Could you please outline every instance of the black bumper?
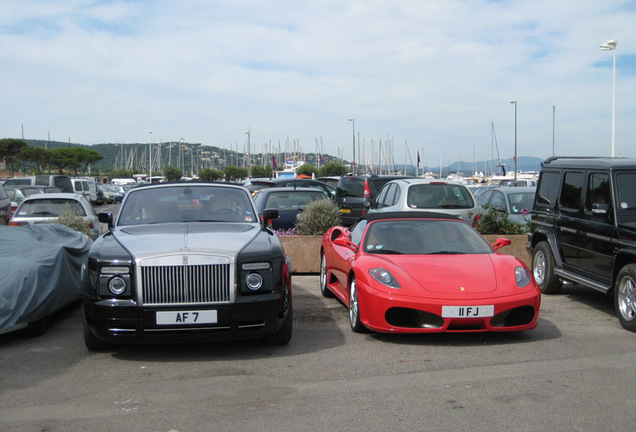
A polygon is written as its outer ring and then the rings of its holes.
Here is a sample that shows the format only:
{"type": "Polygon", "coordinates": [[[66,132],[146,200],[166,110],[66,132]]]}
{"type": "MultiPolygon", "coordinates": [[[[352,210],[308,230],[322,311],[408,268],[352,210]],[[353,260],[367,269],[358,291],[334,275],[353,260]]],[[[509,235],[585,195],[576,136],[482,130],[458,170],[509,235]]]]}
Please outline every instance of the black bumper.
{"type": "Polygon", "coordinates": [[[116,306],[84,299],[84,312],[88,329],[100,339],[116,344],[144,344],[206,342],[255,338],[273,333],[281,327],[287,314],[286,303],[282,301],[280,293],[274,293],[257,296],[245,297],[233,304],[179,305],[157,307],[153,306],[121,305],[116,306]],[[217,310],[217,323],[210,324],[156,325],[156,311],[189,311],[191,310],[217,310]]]}

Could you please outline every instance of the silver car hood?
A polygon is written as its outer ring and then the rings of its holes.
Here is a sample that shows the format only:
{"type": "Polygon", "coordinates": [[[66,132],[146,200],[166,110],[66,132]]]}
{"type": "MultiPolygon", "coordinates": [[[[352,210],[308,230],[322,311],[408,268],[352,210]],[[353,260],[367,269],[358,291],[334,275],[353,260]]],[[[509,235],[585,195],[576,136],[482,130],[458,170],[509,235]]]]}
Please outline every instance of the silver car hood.
{"type": "Polygon", "coordinates": [[[233,262],[236,255],[260,233],[260,224],[236,223],[194,223],[173,223],[131,226],[114,229],[113,235],[117,241],[131,253],[136,260],[142,260],[146,258],[179,254],[202,254],[228,257],[233,262]]]}

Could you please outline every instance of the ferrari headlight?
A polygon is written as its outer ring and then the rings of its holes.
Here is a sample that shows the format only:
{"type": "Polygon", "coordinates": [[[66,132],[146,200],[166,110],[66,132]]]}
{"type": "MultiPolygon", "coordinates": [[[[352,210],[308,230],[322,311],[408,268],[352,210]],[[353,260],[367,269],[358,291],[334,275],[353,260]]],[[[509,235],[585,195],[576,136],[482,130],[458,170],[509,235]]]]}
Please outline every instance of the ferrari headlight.
{"type": "Polygon", "coordinates": [[[527,286],[531,282],[529,270],[524,267],[516,267],[515,270],[515,277],[517,285],[520,288],[527,286]]]}
{"type": "Polygon", "coordinates": [[[383,268],[375,268],[370,270],[369,269],[369,274],[377,281],[389,287],[397,289],[402,289],[396,278],[387,270],[383,268]]]}

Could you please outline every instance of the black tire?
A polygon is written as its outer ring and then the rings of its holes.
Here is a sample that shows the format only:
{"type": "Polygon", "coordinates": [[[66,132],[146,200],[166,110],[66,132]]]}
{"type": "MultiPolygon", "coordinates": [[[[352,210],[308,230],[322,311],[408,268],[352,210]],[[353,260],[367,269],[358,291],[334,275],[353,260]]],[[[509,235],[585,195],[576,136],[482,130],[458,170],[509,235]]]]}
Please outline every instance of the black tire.
{"type": "Polygon", "coordinates": [[[321,253],[320,277],[320,285],[321,293],[324,297],[329,298],[333,298],[334,294],[330,291],[327,285],[327,279],[326,258],[324,254],[325,253],[321,253]]]}
{"type": "Polygon", "coordinates": [[[545,240],[537,244],[534,249],[532,259],[532,270],[533,276],[542,293],[547,294],[555,294],[561,291],[562,286],[562,282],[554,272],[555,265],[555,261],[549,245],[545,240]]]}
{"type": "Polygon", "coordinates": [[[355,276],[353,276],[350,282],[349,311],[350,325],[352,330],[357,333],[366,333],[367,329],[362,323],[360,319],[360,308],[359,303],[357,286],[355,276]]]}
{"type": "Polygon", "coordinates": [[[287,315],[283,324],[277,331],[268,335],[263,338],[263,342],[268,345],[287,345],[290,341],[292,336],[293,330],[293,310],[292,303],[290,298],[287,315]]]}
{"type": "Polygon", "coordinates": [[[88,349],[92,351],[100,351],[108,349],[112,347],[112,345],[110,342],[103,340],[99,338],[91,332],[87,323],[84,315],[83,318],[83,335],[85,344],[88,349]]]}
{"type": "Polygon", "coordinates": [[[614,296],[615,312],[622,326],[629,331],[636,332],[636,264],[628,264],[622,268],[618,274],[616,284],[614,290],[614,296]]]}
{"type": "Polygon", "coordinates": [[[44,334],[48,327],[50,322],[49,317],[46,317],[36,321],[30,322],[25,330],[25,334],[30,337],[38,337],[44,334]]]}

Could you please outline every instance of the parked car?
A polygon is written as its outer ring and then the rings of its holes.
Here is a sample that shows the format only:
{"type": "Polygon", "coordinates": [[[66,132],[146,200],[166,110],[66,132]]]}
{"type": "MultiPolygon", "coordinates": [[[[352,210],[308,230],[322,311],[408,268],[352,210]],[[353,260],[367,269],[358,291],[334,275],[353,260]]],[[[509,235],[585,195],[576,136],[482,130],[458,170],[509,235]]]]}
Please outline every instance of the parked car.
{"type": "Polygon", "coordinates": [[[389,175],[349,175],[341,178],[336,189],[336,202],[339,208],[343,226],[349,226],[356,222],[359,218],[367,213],[373,200],[383,185],[392,180],[400,178],[410,178],[405,176],[389,175]]]}
{"type": "Polygon", "coordinates": [[[535,189],[537,185],[537,181],[532,179],[519,179],[515,180],[504,180],[500,182],[500,186],[519,187],[535,187],[535,189]]]}
{"type": "Polygon", "coordinates": [[[97,197],[95,191],[95,200],[92,197],[91,189],[87,180],[83,179],[74,178],[72,179],[73,191],[76,193],[81,194],[90,202],[96,201],[97,197]]]}
{"type": "Polygon", "coordinates": [[[253,197],[258,214],[262,217],[264,213],[265,209],[276,209],[278,212],[278,218],[270,220],[270,227],[274,230],[287,230],[295,227],[298,215],[304,210],[309,202],[316,200],[325,199],[329,200],[330,196],[321,189],[303,188],[278,187],[262,189],[254,192],[253,197]]]}
{"type": "Polygon", "coordinates": [[[273,187],[301,188],[312,188],[319,189],[328,193],[331,198],[335,197],[335,189],[323,182],[311,179],[293,178],[278,178],[274,179],[252,179],[245,183],[245,187],[252,192],[273,187]]]}
{"type": "Polygon", "coordinates": [[[71,193],[75,192],[74,191],[70,176],[65,175],[38,175],[34,176],[30,176],[18,177],[7,179],[4,183],[5,186],[49,186],[58,187],[62,192],[71,193]]]}
{"type": "Polygon", "coordinates": [[[80,216],[88,222],[91,234],[90,237],[95,240],[99,234],[99,221],[96,213],[89,201],[82,194],[66,193],[51,193],[47,194],[34,194],[26,198],[20,205],[12,217],[9,224],[13,226],[21,226],[37,224],[50,223],[57,219],[64,211],[71,211],[80,216]]]}
{"type": "Polygon", "coordinates": [[[55,224],[40,224],[15,227],[0,226],[0,268],[2,268],[2,283],[0,289],[0,333],[24,329],[28,335],[37,336],[45,332],[50,317],[70,304],[79,300],[81,291],[81,269],[87,258],[91,242],[88,237],[63,225],[55,224]]]}
{"type": "Polygon", "coordinates": [[[564,281],[572,282],[613,296],[616,314],[622,326],[628,330],[636,332],[636,159],[620,158],[592,158],[552,157],[543,162],[531,217],[531,228],[528,238],[529,251],[532,257],[532,270],[535,279],[543,293],[558,293],[564,281]]]}
{"type": "Polygon", "coordinates": [[[350,326],[355,333],[367,330],[384,333],[427,333],[455,331],[518,331],[534,329],[538,322],[541,292],[533,280],[527,267],[516,257],[497,254],[494,250],[509,244],[511,240],[499,239],[492,247],[469,225],[448,215],[423,212],[398,212],[394,213],[374,213],[363,216],[351,229],[341,226],[333,227],[324,234],[322,242],[320,280],[321,292],[326,297],[336,297],[349,308],[350,326]]]}
{"type": "Polygon", "coordinates": [[[84,311],[84,342],[90,350],[104,349],[114,344],[195,342],[247,338],[261,338],[269,344],[288,344],[292,335],[292,300],[290,264],[278,238],[266,227],[269,220],[277,217],[277,210],[265,210],[261,224],[248,190],[241,186],[221,183],[181,182],[142,185],[132,189],[126,194],[116,218],[110,213],[99,213],[100,221],[107,223],[110,230],[95,242],[89,254],[83,297],[84,311]]]}
{"type": "Polygon", "coordinates": [[[0,225],[7,225],[12,215],[11,199],[7,193],[2,185],[0,185],[0,225]]]}
{"type": "Polygon", "coordinates": [[[4,188],[11,199],[12,212],[16,211],[18,206],[29,196],[34,194],[49,193],[59,193],[63,192],[57,187],[46,186],[11,186],[4,188]]]}
{"type": "Polygon", "coordinates": [[[526,187],[504,186],[487,190],[477,198],[477,208],[474,213],[473,226],[477,224],[482,215],[488,212],[490,208],[506,214],[509,221],[526,226],[530,219],[530,215],[533,205],[536,191],[536,187],[526,187]]]}
{"type": "Polygon", "coordinates": [[[469,222],[476,209],[475,201],[472,194],[465,185],[454,181],[411,178],[392,180],[384,185],[373,202],[367,213],[405,211],[425,211],[442,213],[454,216],[469,222]]]}
{"type": "Polygon", "coordinates": [[[113,192],[103,184],[97,184],[97,188],[98,194],[96,201],[97,204],[99,204],[100,200],[108,204],[112,204],[117,202],[117,198],[114,192],[113,192]],[[98,193],[101,192],[101,195],[98,193]]]}

